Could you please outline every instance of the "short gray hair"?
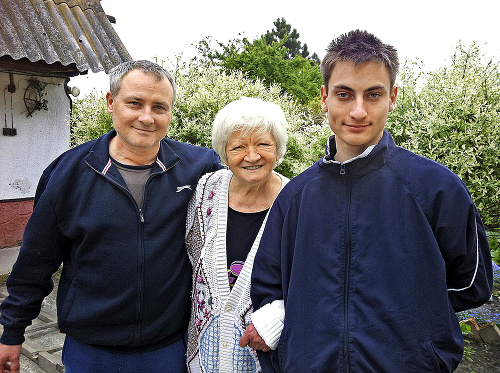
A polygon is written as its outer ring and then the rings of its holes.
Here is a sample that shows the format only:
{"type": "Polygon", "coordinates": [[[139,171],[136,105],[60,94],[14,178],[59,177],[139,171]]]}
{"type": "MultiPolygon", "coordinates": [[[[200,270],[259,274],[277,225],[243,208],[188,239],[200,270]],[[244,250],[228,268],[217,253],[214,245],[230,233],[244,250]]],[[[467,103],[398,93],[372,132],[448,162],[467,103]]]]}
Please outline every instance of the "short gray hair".
{"type": "Polygon", "coordinates": [[[171,84],[173,89],[173,94],[172,105],[174,104],[176,96],[177,88],[175,81],[171,73],[159,65],[153,62],[145,60],[138,60],[136,61],[127,61],[120,64],[113,68],[109,73],[110,85],[110,92],[116,97],[121,87],[121,83],[124,76],[133,69],[137,69],[146,74],[154,76],[159,81],[167,78],[171,84]]]}
{"type": "Polygon", "coordinates": [[[238,100],[232,102],[228,104],[218,112],[213,122],[212,139],[212,147],[219,155],[222,162],[227,163],[226,147],[234,131],[242,130],[244,135],[257,130],[263,132],[271,132],[276,142],[276,149],[278,161],[277,165],[281,163],[286,151],[286,145],[288,140],[287,129],[288,125],[283,111],[279,105],[256,98],[243,97],[238,100]]]}

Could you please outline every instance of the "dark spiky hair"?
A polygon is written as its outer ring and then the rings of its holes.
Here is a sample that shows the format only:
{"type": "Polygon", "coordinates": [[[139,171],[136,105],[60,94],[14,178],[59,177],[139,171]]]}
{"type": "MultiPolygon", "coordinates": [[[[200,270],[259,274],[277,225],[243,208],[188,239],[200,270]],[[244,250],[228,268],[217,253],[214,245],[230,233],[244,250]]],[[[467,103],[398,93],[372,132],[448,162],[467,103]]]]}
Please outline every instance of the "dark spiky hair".
{"type": "Polygon", "coordinates": [[[397,51],[393,46],[384,43],[374,35],[366,31],[360,30],[354,30],[340,36],[332,41],[327,48],[327,53],[321,63],[320,67],[326,89],[328,89],[328,83],[336,63],[340,61],[349,61],[356,65],[362,64],[366,62],[383,62],[389,72],[391,88],[394,86],[399,69],[399,61],[397,51]]]}

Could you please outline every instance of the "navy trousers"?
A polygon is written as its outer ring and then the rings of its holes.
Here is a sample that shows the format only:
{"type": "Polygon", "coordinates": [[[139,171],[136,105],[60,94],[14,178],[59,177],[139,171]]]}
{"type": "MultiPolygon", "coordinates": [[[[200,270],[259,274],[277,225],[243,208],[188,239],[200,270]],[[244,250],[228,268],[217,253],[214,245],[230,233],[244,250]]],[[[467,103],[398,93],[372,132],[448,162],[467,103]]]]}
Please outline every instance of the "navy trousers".
{"type": "Polygon", "coordinates": [[[108,352],[79,342],[67,336],[66,335],[62,356],[63,363],[65,367],[65,373],[135,373],[139,372],[158,373],[187,373],[185,342],[181,340],[158,350],[141,353],[129,353],[125,354],[108,352]]]}

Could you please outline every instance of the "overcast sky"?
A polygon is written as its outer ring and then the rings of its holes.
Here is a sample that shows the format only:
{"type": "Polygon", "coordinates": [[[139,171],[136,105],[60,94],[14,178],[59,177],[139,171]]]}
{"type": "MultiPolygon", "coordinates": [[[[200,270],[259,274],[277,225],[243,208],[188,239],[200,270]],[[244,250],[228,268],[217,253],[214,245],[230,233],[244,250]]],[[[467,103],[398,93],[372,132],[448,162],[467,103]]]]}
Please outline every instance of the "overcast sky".
{"type": "MultiPolygon", "coordinates": [[[[208,36],[225,43],[241,34],[251,40],[274,28],[273,22],[278,18],[284,17],[288,23],[299,32],[301,42],[306,43],[311,54],[315,51],[321,59],[329,42],[341,34],[357,28],[368,30],[385,42],[397,47],[402,62],[406,58],[420,58],[428,71],[446,65],[459,41],[468,45],[475,41],[489,58],[500,61],[499,0],[415,0],[369,1],[365,0],[335,1],[285,0],[255,0],[251,1],[223,0],[100,0],[106,14],[116,17],[114,27],[133,59],[153,59],[175,61],[175,56],[182,53],[186,61],[195,54],[194,44],[208,36]]],[[[108,89],[107,77],[103,72],[96,74],[89,72],[87,76],[71,78],[70,86],[77,85],[81,90],[80,98],[95,88],[99,91],[108,89]]],[[[164,66],[169,67],[168,61],[164,66]]]]}

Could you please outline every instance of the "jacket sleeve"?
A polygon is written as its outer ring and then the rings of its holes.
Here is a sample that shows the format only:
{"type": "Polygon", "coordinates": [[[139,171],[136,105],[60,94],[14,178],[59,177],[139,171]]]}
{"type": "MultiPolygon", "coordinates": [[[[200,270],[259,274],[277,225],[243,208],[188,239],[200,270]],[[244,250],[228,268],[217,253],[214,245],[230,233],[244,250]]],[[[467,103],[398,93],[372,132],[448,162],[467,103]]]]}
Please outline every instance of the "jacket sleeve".
{"type": "Polygon", "coordinates": [[[287,246],[286,237],[291,230],[288,224],[284,224],[285,218],[282,210],[280,194],[275,201],[271,209],[267,221],[254,262],[252,273],[251,288],[250,294],[254,309],[252,316],[255,327],[268,346],[276,349],[268,352],[257,351],[261,367],[263,372],[278,372],[278,353],[277,349],[283,326],[286,303],[285,295],[288,287],[289,277],[289,268],[286,258],[291,250],[291,242],[287,246]],[[273,308],[272,312],[268,312],[272,305],[280,305],[281,310],[273,308]],[[262,320],[257,319],[265,314],[267,316],[262,320]],[[282,250],[286,250],[284,257],[282,259],[282,250]]]}
{"type": "Polygon", "coordinates": [[[46,196],[40,196],[26,227],[21,248],[18,258],[6,283],[9,295],[2,303],[0,307],[0,323],[5,326],[0,342],[7,345],[17,345],[23,343],[25,329],[39,314],[43,299],[50,293],[53,288],[52,274],[57,271],[62,261],[61,248],[64,240],[59,233],[56,218],[52,208],[46,196]]]}
{"type": "Polygon", "coordinates": [[[485,229],[480,216],[465,185],[460,180],[452,185],[448,184],[444,193],[440,193],[434,204],[434,232],[446,265],[446,278],[449,298],[455,312],[478,307],[488,301],[491,295],[493,278],[491,256],[485,229]]]}
{"type": "Polygon", "coordinates": [[[446,264],[447,268],[447,282],[449,298],[453,307],[456,312],[478,307],[485,303],[491,297],[493,280],[491,255],[488,241],[482,221],[475,207],[471,204],[466,225],[463,230],[463,234],[459,233],[457,234],[461,239],[456,243],[462,246],[454,250],[459,254],[452,258],[449,258],[446,264]]]}
{"type": "Polygon", "coordinates": [[[252,272],[251,289],[251,296],[252,302],[255,312],[265,305],[277,300],[284,299],[282,279],[281,247],[282,243],[282,234],[286,234],[283,230],[283,217],[280,206],[279,195],[271,209],[255,258],[252,272]]]}

